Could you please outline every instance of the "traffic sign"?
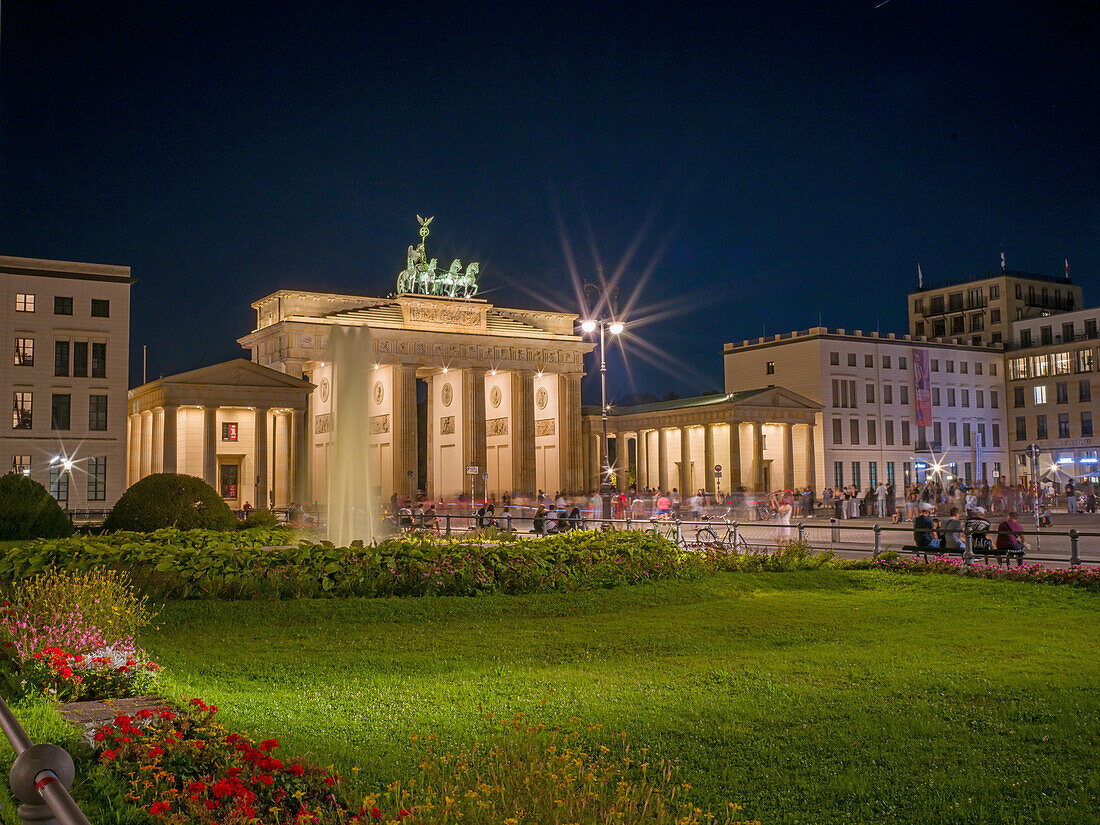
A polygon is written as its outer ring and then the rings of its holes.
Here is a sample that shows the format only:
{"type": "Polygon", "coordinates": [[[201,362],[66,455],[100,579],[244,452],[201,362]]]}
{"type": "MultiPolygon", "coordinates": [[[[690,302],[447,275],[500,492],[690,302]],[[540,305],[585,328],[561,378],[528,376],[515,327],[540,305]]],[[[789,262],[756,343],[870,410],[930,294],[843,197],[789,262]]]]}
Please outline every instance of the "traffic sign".
{"type": "Polygon", "coordinates": [[[718,464],[716,464],[714,468],[715,473],[721,473],[722,471],[722,465],[718,464]]]}
{"type": "Polygon", "coordinates": [[[489,473],[485,472],[481,474],[482,481],[483,480],[484,481],[488,479],[488,474],[489,473]]]}
{"type": "Polygon", "coordinates": [[[479,467],[476,465],[468,465],[466,468],[466,475],[477,475],[479,471],[479,467]]]}

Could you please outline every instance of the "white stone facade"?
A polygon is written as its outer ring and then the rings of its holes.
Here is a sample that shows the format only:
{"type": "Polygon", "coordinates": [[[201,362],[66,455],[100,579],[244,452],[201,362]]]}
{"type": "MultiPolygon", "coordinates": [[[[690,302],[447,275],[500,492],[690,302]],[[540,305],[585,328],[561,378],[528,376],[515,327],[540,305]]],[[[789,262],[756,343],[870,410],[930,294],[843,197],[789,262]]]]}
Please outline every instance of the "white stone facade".
{"type": "Polygon", "coordinates": [[[126,410],[129,359],[130,267],[0,256],[0,329],[12,356],[0,362],[0,385],[11,414],[0,428],[0,472],[21,471],[45,485],[68,511],[110,509],[127,485],[126,410]]]}
{"type": "Polygon", "coordinates": [[[1009,472],[1003,356],[1000,346],[966,346],[887,335],[818,328],[724,346],[726,391],[732,393],[769,383],[789,389],[823,405],[816,423],[817,489],[858,484],[862,490],[878,479],[898,486],[923,480],[927,466],[937,459],[951,475],[973,482],[990,481],[1009,472]],[[932,425],[922,432],[915,427],[913,349],[928,349],[931,369],[932,425]]]}

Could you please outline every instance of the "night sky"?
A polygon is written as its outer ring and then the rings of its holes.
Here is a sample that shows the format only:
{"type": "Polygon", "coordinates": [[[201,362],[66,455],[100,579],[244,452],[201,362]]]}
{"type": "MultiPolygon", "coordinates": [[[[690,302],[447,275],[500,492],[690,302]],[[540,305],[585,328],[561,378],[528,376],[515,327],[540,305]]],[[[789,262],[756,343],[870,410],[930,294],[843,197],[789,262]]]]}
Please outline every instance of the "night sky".
{"type": "MultiPolygon", "coordinates": [[[[384,296],[393,290],[420,215],[435,215],[428,249],[445,267],[453,257],[480,261],[483,296],[500,305],[580,311],[574,279],[621,272],[620,303],[635,338],[611,365],[612,392],[694,393],[720,387],[723,342],[817,325],[905,331],[905,293],[915,284],[918,260],[928,281],[996,269],[1003,248],[1010,268],[1060,275],[1066,257],[1090,304],[1100,303],[1100,177],[1098,27],[1088,4],[919,2],[798,2],[583,5],[564,12],[555,4],[312,3],[61,3],[6,0],[0,25],[0,254],[131,265],[133,276],[131,384],[141,383],[141,344],[149,344],[149,378],[242,355],[236,339],[254,326],[251,302],[280,287],[384,296]]],[[[590,376],[585,400],[599,396],[590,376]]]]}

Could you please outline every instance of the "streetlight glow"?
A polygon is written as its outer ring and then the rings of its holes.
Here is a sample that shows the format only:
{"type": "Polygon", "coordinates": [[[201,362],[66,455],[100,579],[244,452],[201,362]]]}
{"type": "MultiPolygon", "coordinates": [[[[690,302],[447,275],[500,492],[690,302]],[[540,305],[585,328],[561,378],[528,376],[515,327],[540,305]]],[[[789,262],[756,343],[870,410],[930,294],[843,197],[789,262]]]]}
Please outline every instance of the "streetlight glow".
{"type": "Polygon", "coordinates": [[[609,331],[614,335],[618,335],[622,333],[624,328],[623,324],[619,322],[614,322],[609,325],[609,331]]]}
{"type": "Polygon", "coordinates": [[[596,328],[596,322],[592,320],[586,320],[581,323],[581,328],[585,333],[589,333],[593,332],[596,328]]]}

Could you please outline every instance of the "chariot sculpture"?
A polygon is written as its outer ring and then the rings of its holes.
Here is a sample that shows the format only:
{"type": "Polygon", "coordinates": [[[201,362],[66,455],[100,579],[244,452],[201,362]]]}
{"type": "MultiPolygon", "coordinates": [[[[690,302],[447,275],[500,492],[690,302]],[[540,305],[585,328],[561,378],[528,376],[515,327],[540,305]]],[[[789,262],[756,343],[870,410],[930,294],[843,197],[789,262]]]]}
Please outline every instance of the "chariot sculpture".
{"type": "Polygon", "coordinates": [[[476,277],[479,272],[479,264],[473,261],[463,270],[461,261],[456,258],[447,270],[438,269],[438,258],[427,259],[425,243],[433,217],[423,218],[418,215],[420,241],[419,245],[408,247],[406,268],[399,273],[397,281],[397,294],[410,293],[460,299],[470,299],[479,291],[476,277]]]}

